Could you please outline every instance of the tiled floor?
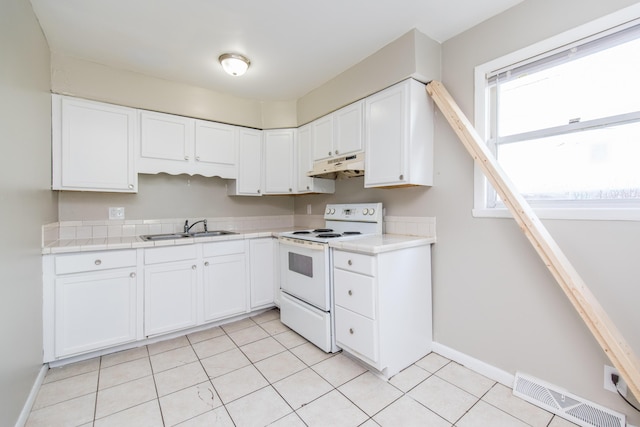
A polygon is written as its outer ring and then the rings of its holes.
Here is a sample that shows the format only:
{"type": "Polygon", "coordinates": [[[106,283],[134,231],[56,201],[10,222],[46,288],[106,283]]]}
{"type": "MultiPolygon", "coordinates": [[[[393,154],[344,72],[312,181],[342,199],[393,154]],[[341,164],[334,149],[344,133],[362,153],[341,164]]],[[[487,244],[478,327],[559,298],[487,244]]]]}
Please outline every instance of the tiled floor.
{"type": "Polygon", "coordinates": [[[282,324],[277,310],[271,310],[255,317],[170,340],[49,370],[27,422],[27,427],[52,426],[235,426],[395,426],[454,426],[465,427],[538,426],[561,427],[574,425],[512,396],[510,389],[434,353],[428,355],[388,381],[383,380],[342,354],[329,355],[321,351],[282,324]]]}

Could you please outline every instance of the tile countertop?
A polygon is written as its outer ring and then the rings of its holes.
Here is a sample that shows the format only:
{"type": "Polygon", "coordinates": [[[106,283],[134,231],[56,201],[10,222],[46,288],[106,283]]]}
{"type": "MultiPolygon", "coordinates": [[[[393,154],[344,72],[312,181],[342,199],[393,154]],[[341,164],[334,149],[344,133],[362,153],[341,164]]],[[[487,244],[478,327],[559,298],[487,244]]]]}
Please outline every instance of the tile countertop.
{"type": "Polygon", "coordinates": [[[329,246],[336,249],[365,253],[366,254],[375,254],[431,244],[436,242],[436,237],[425,237],[404,235],[386,234],[378,236],[371,236],[340,241],[330,242],[329,246]]]}
{"type": "MultiPolygon", "coordinates": [[[[256,230],[239,231],[235,234],[211,237],[187,238],[174,240],[152,241],[144,241],[138,236],[131,236],[96,238],[86,238],[58,240],[42,248],[42,255],[64,253],[139,248],[145,248],[220,241],[237,240],[276,236],[282,232],[291,231],[291,227],[284,229],[256,230]]],[[[435,243],[435,237],[424,237],[404,235],[384,234],[385,235],[356,238],[340,242],[331,242],[329,247],[360,252],[374,254],[435,243]]]]}

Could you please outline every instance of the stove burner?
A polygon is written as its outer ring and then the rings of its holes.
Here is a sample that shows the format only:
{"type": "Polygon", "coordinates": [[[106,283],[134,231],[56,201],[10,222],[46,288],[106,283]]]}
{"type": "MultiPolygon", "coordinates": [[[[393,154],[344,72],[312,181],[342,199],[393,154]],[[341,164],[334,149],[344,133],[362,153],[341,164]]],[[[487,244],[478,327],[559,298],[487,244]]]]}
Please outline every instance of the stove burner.
{"type": "Polygon", "coordinates": [[[313,232],[318,233],[328,233],[333,232],[333,229],[323,228],[319,228],[321,229],[317,229],[313,230],[313,232]]]}
{"type": "Polygon", "coordinates": [[[322,238],[332,238],[341,237],[341,234],[337,233],[323,233],[319,234],[315,237],[322,238]]]}
{"type": "Polygon", "coordinates": [[[346,231],[342,233],[344,234],[342,235],[358,235],[362,233],[358,231],[346,231]]]}
{"type": "Polygon", "coordinates": [[[293,234],[296,235],[307,234],[311,234],[311,232],[309,231],[294,231],[293,234]]]}

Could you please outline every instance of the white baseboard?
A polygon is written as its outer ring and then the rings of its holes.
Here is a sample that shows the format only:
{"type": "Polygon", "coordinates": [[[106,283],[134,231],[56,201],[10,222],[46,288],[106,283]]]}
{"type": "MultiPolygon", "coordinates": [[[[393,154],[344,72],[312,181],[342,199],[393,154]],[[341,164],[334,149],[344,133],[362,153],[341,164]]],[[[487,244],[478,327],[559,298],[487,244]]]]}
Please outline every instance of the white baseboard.
{"type": "Polygon", "coordinates": [[[16,422],[15,427],[23,427],[26,423],[28,419],[29,415],[34,404],[38,393],[40,388],[43,383],[44,379],[49,368],[48,364],[44,363],[42,366],[34,382],[34,383],[21,412],[16,422]]]}
{"type": "Polygon", "coordinates": [[[512,389],[514,383],[515,375],[502,370],[449,347],[445,345],[435,342],[432,343],[432,351],[470,369],[488,378],[498,382],[512,389]]]}

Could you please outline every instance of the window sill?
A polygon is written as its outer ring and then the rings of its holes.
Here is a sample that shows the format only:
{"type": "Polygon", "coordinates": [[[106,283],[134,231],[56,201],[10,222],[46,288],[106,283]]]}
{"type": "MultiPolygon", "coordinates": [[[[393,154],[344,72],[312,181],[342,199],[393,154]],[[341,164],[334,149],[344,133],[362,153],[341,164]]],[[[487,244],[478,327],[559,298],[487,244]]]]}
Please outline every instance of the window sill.
{"type": "MultiPolygon", "coordinates": [[[[534,211],[540,219],[581,220],[598,220],[621,221],[640,221],[640,208],[579,208],[534,208],[534,211]]],[[[472,209],[472,215],[476,218],[512,218],[513,216],[507,208],[482,208],[480,209],[472,209]]]]}

